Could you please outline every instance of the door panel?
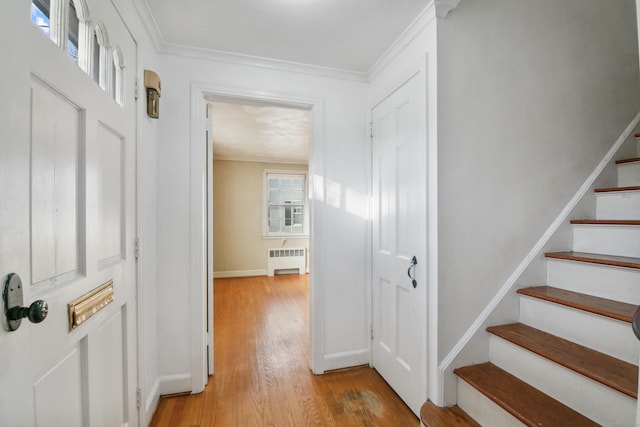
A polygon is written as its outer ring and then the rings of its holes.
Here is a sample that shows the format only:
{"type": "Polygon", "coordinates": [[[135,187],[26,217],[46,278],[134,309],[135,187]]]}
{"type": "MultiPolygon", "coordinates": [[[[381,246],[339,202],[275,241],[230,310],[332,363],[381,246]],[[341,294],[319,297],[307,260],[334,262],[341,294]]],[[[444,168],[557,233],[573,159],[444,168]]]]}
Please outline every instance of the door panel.
{"type": "Polygon", "coordinates": [[[416,75],[372,110],[373,133],[372,143],[373,249],[373,365],[416,414],[426,399],[426,169],[426,141],[422,140],[419,100],[419,80],[416,75]],[[417,256],[418,264],[411,270],[417,282],[415,289],[407,271],[413,256],[417,256]]]}
{"type": "Polygon", "coordinates": [[[114,426],[121,425],[127,416],[125,409],[127,403],[126,394],[126,344],[122,338],[126,336],[123,330],[123,311],[117,312],[100,326],[95,335],[96,343],[92,351],[92,358],[95,362],[91,374],[95,375],[95,382],[92,398],[97,402],[101,403],[94,408],[97,415],[94,419],[100,426],[114,426]]]}
{"type": "Polygon", "coordinates": [[[83,370],[83,355],[79,345],[76,346],[54,366],[40,377],[36,379],[34,384],[35,416],[36,425],[41,426],[54,425],[75,426],[80,427],[87,424],[84,421],[83,410],[85,399],[83,391],[83,377],[87,377],[83,370]]]}
{"type": "Polygon", "coordinates": [[[0,84],[4,94],[0,123],[5,131],[1,137],[0,180],[3,202],[0,212],[0,279],[3,286],[8,273],[17,273],[22,279],[25,306],[40,298],[49,303],[49,314],[42,323],[32,324],[24,318],[18,331],[0,329],[0,424],[9,426],[138,426],[136,403],[137,372],[136,359],[136,334],[135,185],[136,106],[135,97],[136,44],[110,1],[89,1],[90,22],[100,22],[109,33],[110,47],[119,47],[124,60],[123,83],[123,106],[117,104],[110,93],[105,92],[29,20],[29,2],[12,2],[0,17],[0,50],[17,52],[5,66],[7,74],[12,77],[11,85],[0,84]],[[68,304],[109,281],[113,280],[113,301],[76,328],[70,330],[68,304]]]}
{"type": "Polygon", "coordinates": [[[44,286],[67,281],[76,277],[78,268],[77,211],[77,160],[81,149],[80,132],[81,113],[78,108],[48,85],[32,77],[31,94],[31,210],[32,284],[44,286]]]}
{"type": "Polygon", "coordinates": [[[100,122],[98,128],[97,158],[98,162],[96,166],[97,171],[98,203],[97,207],[99,238],[100,243],[98,257],[99,268],[103,268],[104,266],[124,259],[123,237],[127,231],[122,227],[126,224],[126,219],[122,217],[124,212],[123,185],[126,176],[122,176],[126,171],[126,148],[125,139],[115,131],[107,127],[104,123],[100,122]]]}

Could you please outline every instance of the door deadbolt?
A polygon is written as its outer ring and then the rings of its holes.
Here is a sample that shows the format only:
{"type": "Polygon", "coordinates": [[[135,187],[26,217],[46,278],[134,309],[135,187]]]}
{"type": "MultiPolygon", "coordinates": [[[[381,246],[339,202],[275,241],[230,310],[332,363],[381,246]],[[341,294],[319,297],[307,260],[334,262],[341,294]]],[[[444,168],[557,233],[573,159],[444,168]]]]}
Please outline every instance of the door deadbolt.
{"type": "Polygon", "coordinates": [[[9,331],[14,331],[18,329],[23,318],[28,318],[31,323],[40,323],[47,317],[48,311],[48,305],[46,301],[42,300],[36,300],[28,307],[23,307],[23,291],[20,277],[15,273],[10,273],[5,281],[3,294],[4,310],[5,317],[7,321],[6,324],[9,331]]]}

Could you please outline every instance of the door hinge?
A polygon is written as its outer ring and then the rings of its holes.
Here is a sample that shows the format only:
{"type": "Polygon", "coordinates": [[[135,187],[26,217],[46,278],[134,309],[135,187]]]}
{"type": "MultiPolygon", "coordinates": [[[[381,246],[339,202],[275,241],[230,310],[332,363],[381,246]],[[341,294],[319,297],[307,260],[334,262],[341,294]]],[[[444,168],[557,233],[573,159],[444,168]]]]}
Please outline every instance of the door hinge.
{"type": "Polygon", "coordinates": [[[138,260],[140,256],[140,239],[141,238],[137,237],[135,239],[135,244],[134,255],[136,260],[138,260]]]}
{"type": "Polygon", "coordinates": [[[137,409],[140,409],[142,405],[142,392],[141,387],[137,387],[136,392],[136,401],[137,409]]]}
{"type": "Polygon", "coordinates": [[[137,78],[135,80],[134,97],[136,101],[138,100],[139,96],[139,84],[140,80],[141,79],[137,78]]]}
{"type": "Polygon", "coordinates": [[[371,323],[370,328],[370,338],[372,342],[374,339],[373,326],[371,323]]]}
{"type": "Polygon", "coordinates": [[[370,137],[372,140],[373,136],[373,123],[371,122],[369,123],[370,127],[370,137]]]}

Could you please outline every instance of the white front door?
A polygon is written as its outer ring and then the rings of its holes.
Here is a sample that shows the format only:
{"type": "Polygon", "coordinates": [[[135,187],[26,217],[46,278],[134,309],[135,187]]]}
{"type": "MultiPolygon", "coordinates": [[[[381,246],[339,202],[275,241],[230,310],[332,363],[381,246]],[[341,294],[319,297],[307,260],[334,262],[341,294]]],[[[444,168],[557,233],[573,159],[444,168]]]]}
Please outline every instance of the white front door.
{"type": "MultiPolygon", "coordinates": [[[[81,12],[87,20],[87,31],[80,30],[80,37],[93,44],[95,23],[100,22],[100,45],[96,54],[85,59],[87,64],[99,64],[98,83],[71,60],[66,51],[66,38],[57,44],[30,21],[30,1],[3,2],[0,22],[0,53],[3,57],[0,110],[0,286],[13,273],[21,278],[25,307],[37,299],[48,302],[48,315],[42,323],[34,324],[24,318],[17,330],[8,332],[4,318],[0,334],[0,426],[138,426],[136,402],[137,374],[136,358],[135,173],[136,138],[135,93],[136,45],[111,1],[92,1],[81,12]],[[69,303],[111,281],[113,286],[113,301],[75,328],[70,328],[69,303]]],[[[66,25],[69,1],[51,2],[51,28],[54,38],[67,37],[60,27],[66,25]]]]}
{"type": "Polygon", "coordinates": [[[373,306],[373,365],[417,416],[421,406],[426,400],[426,302],[427,278],[426,242],[426,143],[419,113],[424,110],[418,105],[419,95],[419,76],[417,74],[372,110],[372,184],[373,306]],[[415,255],[417,264],[412,267],[412,260],[415,255]]]}

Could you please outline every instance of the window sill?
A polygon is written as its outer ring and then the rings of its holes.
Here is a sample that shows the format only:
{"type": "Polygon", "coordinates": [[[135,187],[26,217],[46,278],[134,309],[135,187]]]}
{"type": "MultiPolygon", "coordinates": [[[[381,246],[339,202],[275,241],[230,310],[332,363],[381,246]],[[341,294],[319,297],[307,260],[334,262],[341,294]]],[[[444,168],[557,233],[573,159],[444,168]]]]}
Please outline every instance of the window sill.
{"type": "Polygon", "coordinates": [[[278,235],[262,236],[263,240],[273,240],[292,239],[307,239],[310,237],[306,234],[297,234],[295,235],[278,235]]]}

